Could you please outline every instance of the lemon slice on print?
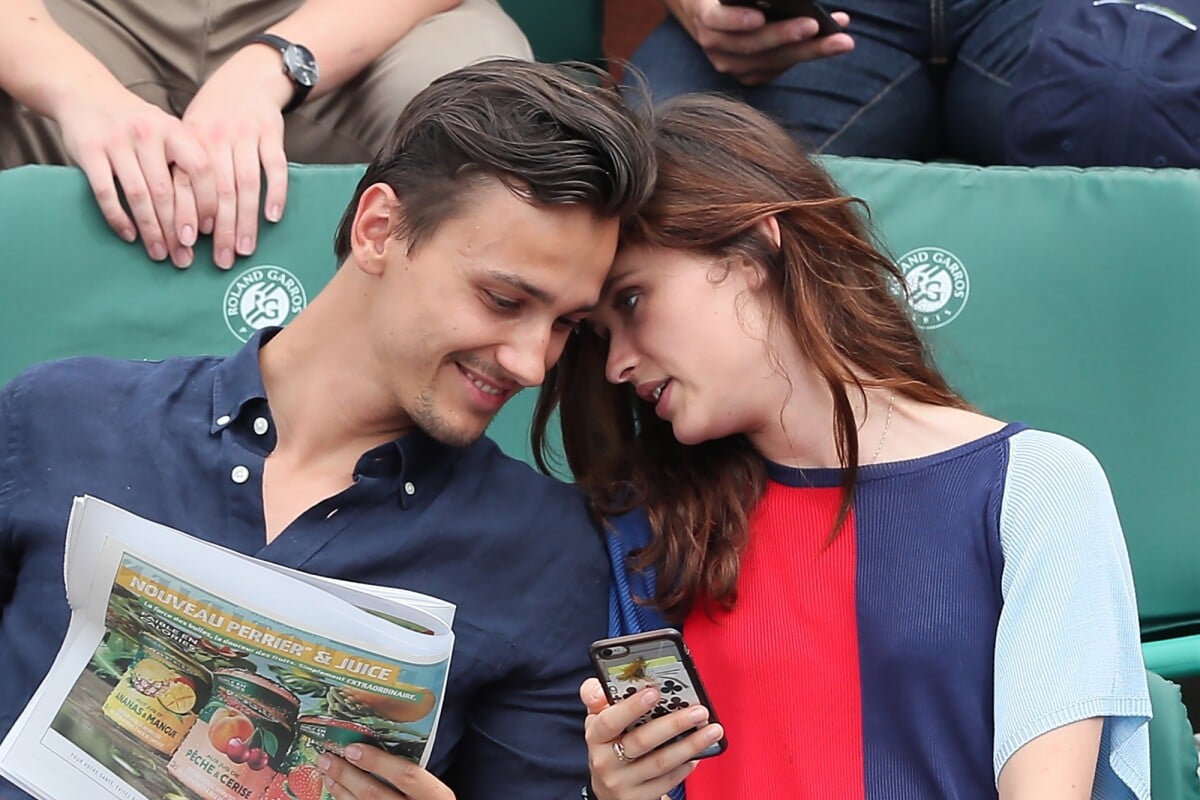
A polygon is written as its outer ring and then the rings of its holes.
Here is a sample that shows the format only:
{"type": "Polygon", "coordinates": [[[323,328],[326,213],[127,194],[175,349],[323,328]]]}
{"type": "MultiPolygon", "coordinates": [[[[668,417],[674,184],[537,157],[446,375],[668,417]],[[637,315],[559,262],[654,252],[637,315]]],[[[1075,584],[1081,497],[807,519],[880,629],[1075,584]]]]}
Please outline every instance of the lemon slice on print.
{"type": "Polygon", "coordinates": [[[156,699],[169,711],[179,716],[192,710],[196,703],[197,697],[193,687],[184,682],[174,682],[159,693],[156,699]]]}

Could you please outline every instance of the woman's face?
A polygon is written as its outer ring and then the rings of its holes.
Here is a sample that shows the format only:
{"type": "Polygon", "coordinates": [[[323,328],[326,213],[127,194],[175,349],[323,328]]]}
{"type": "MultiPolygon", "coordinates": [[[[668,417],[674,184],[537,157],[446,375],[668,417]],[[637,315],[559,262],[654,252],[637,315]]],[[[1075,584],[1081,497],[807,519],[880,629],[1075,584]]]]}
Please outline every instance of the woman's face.
{"type": "MultiPolygon", "coordinates": [[[[766,336],[767,326],[766,303],[757,287],[758,268],[746,263],[724,265],[694,251],[634,245],[620,250],[602,292],[599,308],[589,316],[589,323],[609,344],[605,376],[610,382],[632,384],[643,401],[653,405],[655,413],[672,424],[676,439],[688,445],[737,433],[751,433],[770,423],[771,392],[761,392],[765,378],[776,377],[767,356],[766,336]]],[[[777,415],[780,406],[776,397],[773,406],[777,415]]]]}

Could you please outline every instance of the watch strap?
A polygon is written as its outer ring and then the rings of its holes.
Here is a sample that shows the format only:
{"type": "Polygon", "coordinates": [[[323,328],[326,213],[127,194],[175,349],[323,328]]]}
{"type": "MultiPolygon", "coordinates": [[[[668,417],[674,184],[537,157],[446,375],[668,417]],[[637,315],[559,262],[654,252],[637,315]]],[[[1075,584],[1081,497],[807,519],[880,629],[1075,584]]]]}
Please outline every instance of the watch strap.
{"type": "Polygon", "coordinates": [[[283,65],[283,71],[293,83],[293,95],[286,105],[282,109],[282,113],[286,115],[301,105],[310,93],[312,86],[304,84],[295,79],[289,70],[286,62],[285,51],[294,44],[281,36],[268,33],[260,33],[253,37],[249,42],[266,44],[277,49],[284,60],[283,65]]]}

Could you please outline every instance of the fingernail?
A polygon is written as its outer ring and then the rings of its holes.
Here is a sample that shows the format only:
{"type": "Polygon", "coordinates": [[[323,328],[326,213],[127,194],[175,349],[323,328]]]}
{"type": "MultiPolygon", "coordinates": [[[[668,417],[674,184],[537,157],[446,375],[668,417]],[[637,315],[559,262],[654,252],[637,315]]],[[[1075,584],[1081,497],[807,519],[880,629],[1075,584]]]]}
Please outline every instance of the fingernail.
{"type": "Polygon", "coordinates": [[[606,697],[605,692],[602,686],[597,686],[592,693],[591,698],[594,701],[598,701],[606,697]]]}
{"type": "Polygon", "coordinates": [[[179,268],[186,268],[192,263],[193,257],[190,249],[181,247],[176,250],[173,255],[173,263],[179,268]]]}
{"type": "Polygon", "coordinates": [[[658,700],[659,696],[657,691],[653,689],[649,689],[642,697],[642,704],[647,708],[652,708],[658,700]]]}
{"type": "Polygon", "coordinates": [[[271,205],[267,212],[267,218],[272,222],[277,222],[281,219],[282,211],[281,207],[278,205],[271,205]]]}
{"type": "Polygon", "coordinates": [[[211,234],[215,225],[214,218],[210,217],[202,220],[200,224],[200,231],[205,234],[211,234]]]}
{"type": "Polygon", "coordinates": [[[706,708],[702,707],[696,707],[691,710],[688,715],[688,719],[693,723],[701,723],[708,719],[708,712],[706,708]]]}
{"type": "Polygon", "coordinates": [[[323,778],[323,784],[327,790],[332,790],[334,787],[334,781],[330,776],[326,775],[323,778]]]}
{"type": "Polygon", "coordinates": [[[150,246],[149,251],[151,258],[156,261],[160,261],[166,258],[167,254],[167,250],[164,244],[160,243],[155,243],[150,246]]]}
{"type": "Polygon", "coordinates": [[[252,237],[248,236],[244,236],[239,240],[238,253],[244,256],[252,254],[254,247],[254,242],[252,237]]]}
{"type": "Polygon", "coordinates": [[[707,741],[714,742],[723,737],[723,730],[720,725],[714,724],[705,732],[705,738],[707,741]]]}
{"type": "Polygon", "coordinates": [[[363,753],[360,745],[349,745],[345,751],[345,757],[351,761],[357,761],[361,758],[363,753]]]}
{"type": "Polygon", "coordinates": [[[228,269],[232,266],[234,259],[233,251],[230,248],[226,247],[220,250],[216,259],[217,265],[224,269],[228,269]]]}
{"type": "Polygon", "coordinates": [[[122,239],[129,243],[135,242],[136,238],[136,232],[132,229],[125,229],[121,231],[120,235],[122,239]]]}
{"type": "Polygon", "coordinates": [[[317,759],[317,766],[320,771],[324,772],[328,770],[332,763],[331,758],[325,754],[320,754],[317,759]]]}
{"type": "Polygon", "coordinates": [[[185,225],[180,232],[180,243],[187,247],[190,247],[195,244],[197,236],[194,227],[190,225],[185,225]]]}

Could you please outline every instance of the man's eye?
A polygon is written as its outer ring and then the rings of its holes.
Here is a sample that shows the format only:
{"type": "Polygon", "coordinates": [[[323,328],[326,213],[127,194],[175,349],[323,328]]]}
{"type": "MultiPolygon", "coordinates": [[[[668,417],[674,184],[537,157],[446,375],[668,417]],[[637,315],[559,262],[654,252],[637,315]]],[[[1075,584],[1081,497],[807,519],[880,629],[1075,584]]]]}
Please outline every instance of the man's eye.
{"type": "Polygon", "coordinates": [[[520,302],[507,297],[489,292],[487,294],[489,303],[499,310],[506,311],[514,311],[520,309],[520,302]]]}
{"type": "Polygon", "coordinates": [[[567,318],[559,318],[555,324],[560,330],[567,330],[571,333],[575,333],[579,331],[583,324],[582,320],[567,318]]]}

